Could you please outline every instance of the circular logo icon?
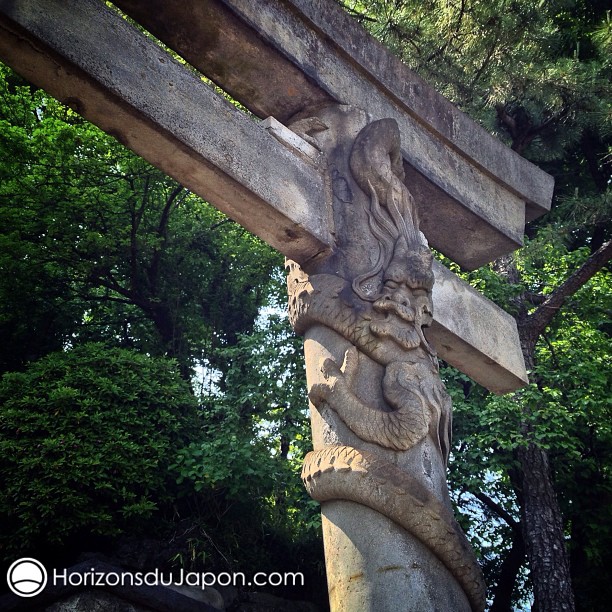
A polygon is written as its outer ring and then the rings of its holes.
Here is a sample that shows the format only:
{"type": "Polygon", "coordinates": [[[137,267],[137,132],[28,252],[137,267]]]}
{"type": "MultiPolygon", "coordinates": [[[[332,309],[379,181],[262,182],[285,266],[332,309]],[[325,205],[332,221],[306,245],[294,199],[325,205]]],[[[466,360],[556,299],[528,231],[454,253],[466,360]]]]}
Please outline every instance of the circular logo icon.
{"type": "Polygon", "coordinates": [[[12,592],[21,597],[32,597],[39,594],[45,588],[47,581],[47,573],[45,568],[38,560],[31,558],[22,558],[12,563],[7,572],[7,583],[12,592]]]}

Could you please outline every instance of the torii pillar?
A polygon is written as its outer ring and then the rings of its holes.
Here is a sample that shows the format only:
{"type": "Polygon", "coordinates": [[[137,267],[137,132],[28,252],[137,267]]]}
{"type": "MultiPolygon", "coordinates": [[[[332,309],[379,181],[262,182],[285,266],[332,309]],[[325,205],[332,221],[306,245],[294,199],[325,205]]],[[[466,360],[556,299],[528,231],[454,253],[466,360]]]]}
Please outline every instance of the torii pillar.
{"type": "Polygon", "coordinates": [[[305,459],[302,479],[311,496],[322,503],[323,533],[331,609],[335,612],[418,610],[484,610],[485,587],[478,564],[452,513],[445,473],[451,440],[451,401],[439,377],[436,352],[424,336],[424,329],[433,323],[433,257],[420,227],[415,200],[404,180],[399,129],[394,119],[372,120],[363,110],[343,105],[331,105],[297,118],[291,126],[326,154],[333,201],[333,225],[337,248],[325,261],[309,264],[306,271],[290,261],[288,281],[290,317],[296,331],[304,335],[314,450],[305,459]]]}
{"type": "Polygon", "coordinates": [[[484,608],[484,585],[476,560],[452,515],[444,474],[450,447],[451,405],[439,376],[436,354],[498,394],[521,387],[527,380],[514,320],[432,259],[428,243],[469,270],[520,247],[525,221],[548,210],[552,189],[551,179],[484,132],[378,45],[331,0],[185,0],[179,4],[156,0],[115,0],[115,4],[261,118],[274,116],[259,124],[219,97],[195,75],[100,0],[0,0],[0,57],[25,76],[244,225],[288,257],[290,317],[297,332],[304,334],[314,451],[306,459],[302,476],[309,493],[321,502],[330,599],[333,612],[464,611],[484,608]]]}

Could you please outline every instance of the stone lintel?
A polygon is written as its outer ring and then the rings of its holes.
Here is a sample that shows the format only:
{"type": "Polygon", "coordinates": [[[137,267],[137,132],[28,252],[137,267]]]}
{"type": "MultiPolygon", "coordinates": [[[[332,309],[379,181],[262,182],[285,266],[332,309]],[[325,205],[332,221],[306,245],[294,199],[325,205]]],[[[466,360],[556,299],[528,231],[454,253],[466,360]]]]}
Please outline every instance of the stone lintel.
{"type": "Polygon", "coordinates": [[[550,206],[552,178],[513,152],[453,106],[367,34],[359,24],[329,0],[270,0],[261,4],[243,0],[186,0],[178,5],[157,0],[116,0],[116,4],[259,116],[272,115],[283,122],[307,108],[334,101],[365,108],[374,119],[392,117],[398,121],[402,137],[404,159],[409,170],[409,188],[428,194],[421,202],[423,229],[432,245],[467,269],[473,269],[522,245],[526,201],[528,219],[544,213],[550,206]]]}
{"type": "Polygon", "coordinates": [[[309,163],[282,144],[257,122],[224,100],[199,78],[101,2],[94,0],[0,0],[0,57],[29,80],[65,103],[191,190],[204,198],[287,256],[304,263],[327,252],[332,244],[324,172],[313,160],[309,163]]]}
{"type": "Polygon", "coordinates": [[[425,331],[426,338],[435,346],[440,358],[452,365],[492,392],[500,394],[511,392],[526,385],[528,381],[515,319],[509,314],[479,293],[438,262],[434,261],[435,284],[433,290],[434,324],[425,331]]]}
{"type": "MultiPolygon", "coordinates": [[[[410,115],[449,146],[468,159],[485,173],[523,199],[527,205],[527,220],[537,218],[550,210],[553,185],[553,178],[502,143],[445,98],[376,40],[336,3],[328,0],[280,0],[300,14],[301,18],[310,22],[312,28],[324,34],[329,44],[333,41],[338,56],[343,53],[349,55],[357,70],[363,71],[369,81],[390,99],[395,101],[410,115]]],[[[228,4],[237,5],[242,11],[249,0],[227,0],[228,4]]]]}
{"type": "MultiPolygon", "coordinates": [[[[328,253],[333,247],[325,185],[313,148],[273,119],[265,122],[266,129],[217,96],[209,87],[97,0],[24,0],[17,5],[9,0],[0,0],[0,57],[29,80],[62,101],[197,194],[205,198],[286,255],[303,265],[328,253]]],[[[435,322],[428,334],[442,357],[489,389],[499,392],[521,387],[526,379],[517,363],[522,361],[516,333],[506,314],[445,269],[437,265],[434,292],[435,322]],[[482,332],[484,324],[492,314],[496,315],[488,331],[482,332]],[[473,313],[483,313],[478,322],[470,322],[473,313]]]]}

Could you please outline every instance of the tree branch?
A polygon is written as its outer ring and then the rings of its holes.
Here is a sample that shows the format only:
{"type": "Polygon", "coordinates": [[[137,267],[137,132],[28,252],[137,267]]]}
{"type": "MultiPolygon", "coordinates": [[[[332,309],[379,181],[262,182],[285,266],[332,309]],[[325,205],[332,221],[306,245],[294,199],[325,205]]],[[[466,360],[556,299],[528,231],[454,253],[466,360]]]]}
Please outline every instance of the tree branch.
{"type": "Polygon", "coordinates": [[[229,218],[225,218],[215,223],[207,229],[209,230],[207,231],[213,231],[219,227],[225,224],[230,223],[234,223],[233,219],[229,218]]]}
{"type": "Polygon", "coordinates": [[[481,492],[471,492],[477,499],[508,524],[514,531],[521,532],[520,523],[513,518],[502,506],[483,493],[481,492]]]}
{"type": "Polygon", "coordinates": [[[505,125],[509,132],[511,137],[514,138],[514,134],[516,133],[516,121],[507,111],[505,106],[498,102],[495,106],[497,115],[498,118],[503,125],[505,125]]]}
{"type": "Polygon", "coordinates": [[[168,227],[172,210],[180,205],[189,192],[180,185],[177,185],[171,192],[167,198],[164,208],[161,214],[157,230],[157,234],[161,239],[161,244],[157,245],[151,258],[151,263],[146,267],[146,271],[150,293],[156,296],[158,289],[159,274],[161,258],[168,241],[168,227]],[[179,195],[185,190],[183,198],[179,199],[179,195]]]}
{"type": "Polygon", "coordinates": [[[516,585],[517,578],[521,568],[525,561],[525,549],[522,535],[519,531],[515,531],[513,535],[511,548],[503,560],[501,565],[499,574],[493,592],[493,603],[489,612],[504,612],[513,609],[512,602],[512,595],[516,585]]]}
{"type": "Polygon", "coordinates": [[[531,340],[535,342],[549,324],[568,298],[575,293],[609,262],[612,257],[612,240],[605,243],[592,255],[587,259],[581,267],[570,275],[567,280],[554,290],[552,294],[530,315],[526,318],[522,325],[527,332],[531,340]]]}
{"type": "Polygon", "coordinates": [[[175,201],[184,189],[181,185],[177,185],[171,192],[167,199],[163,210],[161,215],[157,231],[158,236],[162,237],[166,237],[167,228],[171,211],[175,201]]]}
{"type": "Polygon", "coordinates": [[[133,305],[134,304],[133,300],[126,298],[122,298],[110,296],[111,295],[97,296],[84,293],[79,296],[89,301],[93,301],[103,303],[112,302],[124,304],[133,305]]]}

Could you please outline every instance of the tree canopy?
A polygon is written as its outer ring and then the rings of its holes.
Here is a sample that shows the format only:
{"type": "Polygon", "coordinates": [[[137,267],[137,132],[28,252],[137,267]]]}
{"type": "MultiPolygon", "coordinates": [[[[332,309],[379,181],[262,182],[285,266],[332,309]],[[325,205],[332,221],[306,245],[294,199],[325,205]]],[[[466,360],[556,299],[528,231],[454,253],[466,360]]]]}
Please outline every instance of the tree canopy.
{"type": "Polygon", "coordinates": [[[239,334],[251,329],[259,308],[268,298],[267,279],[280,260],[277,254],[200,199],[140,159],[72,111],[3,68],[1,124],[0,209],[2,233],[0,299],[0,366],[6,371],[22,368],[27,362],[72,343],[100,339],[177,359],[186,379],[202,354],[212,359],[213,349],[234,343],[239,334]]]}
{"type": "MultiPolygon", "coordinates": [[[[300,548],[320,548],[316,507],[299,487],[300,457],[306,444],[303,369],[287,326],[272,315],[258,319],[265,304],[276,310],[284,290],[281,256],[206,203],[152,167],[72,111],[2,66],[0,85],[0,367],[2,378],[0,406],[2,557],[7,562],[19,551],[22,555],[88,544],[92,536],[112,537],[126,531],[163,537],[185,521],[194,536],[180,543],[171,558],[185,565],[211,557],[225,570],[246,555],[246,563],[257,563],[289,549],[299,557],[300,548]],[[224,533],[212,540],[201,535],[223,522],[224,533]],[[306,535],[298,543],[292,523],[302,524],[306,535]],[[94,471],[100,470],[100,483],[94,483],[94,471]]],[[[315,568],[320,551],[306,559],[315,568]]]]}
{"type": "MultiPolygon", "coordinates": [[[[79,547],[85,531],[111,540],[137,523],[141,532],[174,543],[162,561],[174,566],[275,569],[289,554],[324,594],[318,510],[300,486],[300,461],[310,444],[301,350],[282,314],[283,285],[280,256],[216,210],[5,67],[0,67],[0,436],[2,487],[0,495],[0,551],[5,560],[46,547],[79,547]]],[[[477,550],[488,581],[490,610],[597,610],[606,608],[612,592],[607,576],[612,540],[610,333],[612,312],[610,260],[612,141],[611,85],[612,17],[604,0],[480,0],[372,1],[343,0],[342,6],[438,90],[508,145],[556,177],[552,212],[526,226],[525,248],[471,273],[452,268],[516,318],[532,383],[509,396],[493,396],[450,367],[441,370],[454,402],[454,439],[449,480],[460,518],[477,550]]]]}
{"type": "Polygon", "coordinates": [[[514,255],[499,260],[464,277],[516,317],[531,382],[527,389],[506,397],[491,397],[457,372],[445,370],[455,404],[455,457],[450,476],[458,505],[473,522],[472,529],[489,581],[491,610],[508,610],[531,591],[536,610],[602,609],[611,594],[604,568],[609,561],[610,444],[608,423],[610,419],[610,259],[612,143],[611,80],[612,23],[608,3],[582,0],[535,2],[497,0],[485,3],[474,0],[411,2],[362,2],[345,0],[345,8],[430,83],[509,146],[555,176],[556,186],[552,212],[527,226],[526,246],[514,255]],[[570,562],[564,551],[568,543],[570,562]]]}

